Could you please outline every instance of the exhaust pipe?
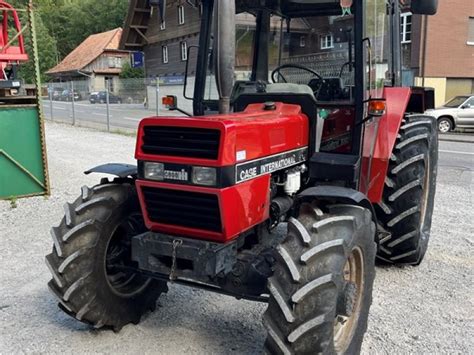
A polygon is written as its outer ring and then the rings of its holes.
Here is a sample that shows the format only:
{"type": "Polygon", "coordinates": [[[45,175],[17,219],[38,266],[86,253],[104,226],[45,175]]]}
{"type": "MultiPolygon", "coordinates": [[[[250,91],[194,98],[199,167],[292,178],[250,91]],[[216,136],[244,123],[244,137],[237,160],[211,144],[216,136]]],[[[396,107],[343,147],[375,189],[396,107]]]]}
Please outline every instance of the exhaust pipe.
{"type": "Polygon", "coordinates": [[[226,114],[230,112],[230,100],[234,84],[235,58],[236,43],[235,42],[235,16],[236,8],[234,0],[216,0],[215,7],[214,50],[216,83],[219,96],[219,113],[226,114]]]}

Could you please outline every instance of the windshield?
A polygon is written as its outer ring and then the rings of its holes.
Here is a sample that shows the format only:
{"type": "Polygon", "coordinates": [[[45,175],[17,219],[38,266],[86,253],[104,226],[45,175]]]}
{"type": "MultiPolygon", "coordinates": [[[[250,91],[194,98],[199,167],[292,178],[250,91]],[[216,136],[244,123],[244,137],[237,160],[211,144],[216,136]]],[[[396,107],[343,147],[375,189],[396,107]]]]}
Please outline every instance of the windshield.
{"type": "MultiPolygon", "coordinates": [[[[275,54],[274,58],[270,57],[270,69],[275,69],[276,66],[288,64],[293,65],[300,65],[315,72],[324,78],[340,78],[345,86],[352,85],[354,72],[351,64],[353,60],[352,56],[353,16],[319,16],[317,17],[306,17],[294,19],[289,23],[289,29],[284,21],[280,51],[275,54]]],[[[315,76],[307,71],[290,67],[280,71],[285,78],[279,78],[279,81],[286,79],[290,82],[302,84],[306,84],[315,76]]]]}
{"type": "MultiPolygon", "coordinates": [[[[350,64],[352,60],[353,26],[353,16],[324,16],[296,18],[288,22],[278,16],[272,16],[270,24],[270,35],[268,59],[270,73],[280,65],[291,64],[303,66],[314,71],[325,78],[342,78],[345,85],[352,85],[354,72],[350,64]]],[[[249,79],[252,68],[253,48],[253,40],[255,32],[255,16],[246,13],[237,15],[236,62],[237,66],[236,71],[238,80],[249,79]]],[[[285,68],[280,71],[281,75],[277,77],[278,81],[286,80],[293,83],[306,84],[315,76],[308,71],[294,68],[285,68]]]]}
{"type": "MultiPolygon", "coordinates": [[[[265,57],[268,64],[268,72],[267,79],[269,83],[288,83],[309,85],[318,101],[352,101],[354,90],[354,15],[348,14],[335,16],[326,14],[288,19],[272,14],[270,20],[268,36],[265,36],[265,44],[268,44],[268,51],[265,57]]],[[[255,15],[250,13],[241,13],[236,16],[236,39],[235,78],[236,82],[256,80],[253,76],[256,65],[255,58],[257,32],[257,19],[255,15]]],[[[212,59],[210,58],[204,96],[206,100],[217,100],[218,96],[212,59]]]]}
{"type": "Polygon", "coordinates": [[[457,108],[465,102],[468,98],[467,96],[457,96],[444,105],[444,107],[453,108],[457,108]]]}

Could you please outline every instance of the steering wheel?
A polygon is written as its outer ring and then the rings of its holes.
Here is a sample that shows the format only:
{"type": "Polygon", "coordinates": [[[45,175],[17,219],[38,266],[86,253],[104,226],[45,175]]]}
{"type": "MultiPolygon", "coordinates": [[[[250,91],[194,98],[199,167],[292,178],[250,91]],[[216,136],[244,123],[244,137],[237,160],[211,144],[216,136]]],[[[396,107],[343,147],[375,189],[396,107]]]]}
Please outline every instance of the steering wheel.
{"type": "Polygon", "coordinates": [[[279,77],[286,83],[288,82],[284,76],[281,72],[282,69],[286,69],[290,68],[303,70],[308,72],[312,74],[318,79],[316,80],[312,78],[308,84],[313,91],[316,98],[324,82],[324,78],[320,74],[313,70],[304,66],[296,64],[283,64],[274,69],[271,75],[272,81],[277,84],[279,77]]]}

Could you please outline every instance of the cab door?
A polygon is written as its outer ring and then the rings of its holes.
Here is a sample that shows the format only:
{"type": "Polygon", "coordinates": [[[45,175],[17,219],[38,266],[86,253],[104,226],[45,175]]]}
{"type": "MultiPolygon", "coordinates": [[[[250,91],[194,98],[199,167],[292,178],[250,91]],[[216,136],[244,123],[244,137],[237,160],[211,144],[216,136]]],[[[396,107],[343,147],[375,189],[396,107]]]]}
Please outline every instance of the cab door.
{"type": "Polygon", "coordinates": [[[471,97],[462,105],[460,107],[457,111],[458,121],[457,126],[468,127],[474,127],[474,97],[471,97]]]}

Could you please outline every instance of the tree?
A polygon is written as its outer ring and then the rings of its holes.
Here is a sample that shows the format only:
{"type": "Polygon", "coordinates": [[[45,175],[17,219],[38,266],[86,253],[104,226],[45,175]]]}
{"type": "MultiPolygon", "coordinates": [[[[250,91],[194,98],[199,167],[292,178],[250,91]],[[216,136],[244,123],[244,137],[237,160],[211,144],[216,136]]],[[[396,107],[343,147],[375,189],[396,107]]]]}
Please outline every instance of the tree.
{"type": "Polygon", "coordinates": [[[123,65],[122,70],[120,77],[122,79],[141,78],[145,78],[145,73],[143,69],[144,68],[134,68],[130,65],[131,64],[127,62],[123,65]]]}
{"type": "MultiPolygon", "coordinates": [[[[34,0],[39,56],[41,73],[43,74],[49,69],[53,67],[90,35],[110,30],[122,26],[128,9],[128,1],[122,0],[109,0],[105,1],[89,0],[34,0]]],[[[22,65],[20,72],[27,81],[31,82],[34,76],[34,69],[32,61],[22,65]]],[[[17,9],[26,9],[29,0],[6,0],[17,9]]],[[[30,33],[26,33],[25,37],[28,52],[31,58],[31,45],[28,37],[30,33]]],[[[26,25],[28,21],[25,12],[20,12],[22,24],[26,25]]]]}

